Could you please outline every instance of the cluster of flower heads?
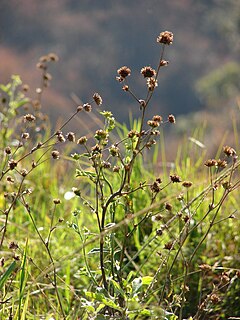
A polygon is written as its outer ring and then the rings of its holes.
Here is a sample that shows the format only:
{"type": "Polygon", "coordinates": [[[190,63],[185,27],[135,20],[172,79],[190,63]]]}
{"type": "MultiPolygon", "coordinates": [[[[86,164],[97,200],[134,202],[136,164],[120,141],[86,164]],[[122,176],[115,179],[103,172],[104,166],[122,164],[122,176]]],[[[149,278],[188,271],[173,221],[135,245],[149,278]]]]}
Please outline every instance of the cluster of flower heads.
{"type": "MultiPolygon", "coordinates": [[[[140,72],[143,76],[143,77],[147,79],[147,87],[149,91],[154,91],[154,90],[158,85],[157,78],[158,72],[154,69],[150,66],[146,66],[142,68],[140,72]]],[[[165,45],[169,45],[173,43],[173,33],[168,31],[163,31],[165,32],[161,32],[157,38],[157,42],[162,44],[165,45]]],[[[131,75],[131,70],[128,66],[123,66],[117,70],[118,76],[115,78],[120,82],[121,82],[125,81],[127,77],[131,75]]],[[[158,71],[160,67],[166,66],[170,63],[167,61],[162,59],[159,64],[158,71]]],[[[125,91],[129,91],[129,85],[125,85],[121,88],[125,91]]]]}
{"type": "MultiPolygon", "coordinates": [[[[225,168],[227,165],[227,161],[225,160],[220,159],[216,160],[217,159],[209,159],[205,161],[205,166],[210,167],[225,168]]],[[[232,158],[237,159],[237,154],[234,148],[233,148],[229,146],[224,146],[223,149],[224,154],[228,157],[234,157],[232,158]]]]}

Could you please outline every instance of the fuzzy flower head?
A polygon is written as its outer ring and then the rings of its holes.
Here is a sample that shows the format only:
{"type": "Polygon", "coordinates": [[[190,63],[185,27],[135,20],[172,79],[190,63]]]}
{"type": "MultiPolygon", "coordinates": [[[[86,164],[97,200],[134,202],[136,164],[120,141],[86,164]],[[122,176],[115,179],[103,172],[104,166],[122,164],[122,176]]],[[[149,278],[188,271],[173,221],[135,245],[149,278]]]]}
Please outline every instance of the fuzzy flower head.
{"type": "Polygon", "coordinates": [[[156,75],[156,71],[152,68],[149,66],[147,66],[141,69],[141,73],[144,77],[145,78],[151,78],[155,76],[156,75]]]}
{"type": "Polygon", "coordinates": [[[154,78],[148,78],[147,81],[148,90],[150,91],[154,91],[154,90],[158,85],[158,83],[156,79],[154,78]]]}
{"type": "Polygon", "coordinates": [[[130,76],[131,72],[131,69],[126,66],[124,66],[120,68],[117,71],[117,72],[119,76],[118,78],[117,76],[117,80],[120,82],[124,81],[127,76],[130,76]]]}
{"type": "Polygon", "coordinates": [[[173,33],[168,31],[163,31],[165,32],[161,32],[157,38],[157,42],[160,43],[164,44],[169,45],[173,43],[173,33]]]}

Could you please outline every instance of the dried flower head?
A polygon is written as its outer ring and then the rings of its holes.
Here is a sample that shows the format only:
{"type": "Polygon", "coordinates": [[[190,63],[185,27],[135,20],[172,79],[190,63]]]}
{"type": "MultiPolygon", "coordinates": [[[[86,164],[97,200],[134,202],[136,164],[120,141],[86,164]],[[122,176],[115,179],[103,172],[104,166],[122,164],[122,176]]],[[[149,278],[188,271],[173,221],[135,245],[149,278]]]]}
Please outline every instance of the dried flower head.
{"type": "Polygon", "coordinates": [[[119,148],[117,146],[113,145],[112,145],[109,150],[110,154],[113,156],[115,156],[119,154],[119,148]]]}
{"type": "Polygon", "coordinates": [[[120,68],[117,70],[117,72],[121,78],[121,79],[125,79],[128,75],[129,77],[131,73],[131,69],[126,66],[124,66],[120,68]]]}
{"type": "Polygon", "coordinates": [[[174,242],[170,241],[164,245],[164,249],[169,250],[171,250],[173,247],[173,243],[174,242]]]}
{"type": "Polygon", "coordinates": [[[71,132],[67,133],[66,137],[68,141],[73,142],[75,142],[75,134],[76,133],[71,132]]]}
{"type": "Polygon", "coordinates": [[[220,168],[225,168],[227,165],[227,161],[219,159],[217,161],[217,166],[220,168]]]}
{"type": "Polygon", "coordinates": [[[131,138],[135,137],[137,134],[138,133],[134,130],[130,130],[128,133],[128,137],[131,138]]]}
{"type": "Polygon", "coordinates": [[[147,123],[150,127],[155,128],[159,126],[159,122],[158,121],[148,120],[147,123]]]}
{"type": "Polygon", "coordinates": [[[220,299],[220,297],[216,294],[212,294],[210,298],[210,299],[213,304],[215,304],[219,303],[220,299]]]}
{"type": "Polygon", "coordinates": [[[10,170],[14,170],[14,168],[16,168],[18,163],[16,163],[18,162],[13,159],[11,159],[8,161],[8,165],[10,169],[10,170]]]}
{"type": "Polygon", "coordinates": [[[190,181],[185,181],[181,184],[186,188],[190,188],[191,187],[193,183],[190,181]]]}
{"type": "Polygon", "coordinates": [[[59,151],[55,150],[53,150],[51,154],[53,159],[59,159],[60,155],[59,151]]]}
{"type": "Polygon", "coordinates": [[[61,200],[57,198],[55,199],[53,199],[53,203],[56,205],[61,203],[61,200]]]}
{"type": "Polygon", "coordinates": [[[162,122],[162,117],[159,115],[154,115],[152,119],[153,121],[162,122]]]}
{"type": "Polygon", "coordinates": [[[57,138],[59,142],[65,142],[66,140],[62,132],[60,131],[59,130],[56,134],[57,138]]]}
{"type": "Polygon", "coordinates": [[[170,179],[173,183],[177,183],[181,182],[181,180],[179,176],[175,174],[171,175],[170,174],[170,179]]]}
{"type": "Polygon", "coordinates": [[[165,209],[168,211],[172,211],[172,207],[173,208],[171,204],[169,203],[165,203],[165,209]]]}
{"type": "Polygon", "coordinates": [[[174,115],[170,114],[168,117],[168,122],[171,123],[175,123],[176,122],[175,117],[174,115]]]}
{"type": "Polygon", "coordinates": [[[4,150],[6,154],[10,155],[12,151],[11,152],[11,147],[9,146],[7,146],[4,150]]]}
{"type": "Polygon", "coordinates": [[[92,106],[88,103],[87,103],[83,105],[84,110],[87,112],[91,112],[92,108],[92,106]]]}
{"type": "Polygon", "coordinates": [[[159,193],[161,190],[160,184],[156,181],[155,180],[151,186],[150,184],[150,188],[153,193],[159,193]]]}
{"type": "Polygon", "coordinates": [[[21,172],[20,172],[23,177],[26,177],[28,173],[29,172],[25,169],[22,169],[21,172]]]}
{"type": "Polygon", "coordinates": [[[235,149],[231,148],[233,147],[228,146],[224,146],[223,148],[223,152],[229,157],[236,155],[236,153],[235,149]]]}
{"type": "Polygon", "coordinates": [[[203,271],[211,271],[212,269],[212,267],[210,265],[206,264],[202,264],[198,266],[200,267],[199,268],[203,271]]]}
{"type": "Polygon", "coordinates": [[[95,102],[98,106],[102,105],[102,101],[103,102],[101,97],[98,93],[94,93],[93,96],[93,98],[95,102]]]}
{"type": "Polygon", "coordinates": [[[148,78],[147,81],[148,90],[150,91],[154,91],[154,90],[158,85],[158,83],[156,79],[154,78],[148,78]]]}
{"type": "Polygon", "coordinates": [[[128,91],[129,90],[129,86],[128,85],[124,85],[122,88],[123,91],[128,91]]]}
{"type": "Polygon", "coordinates": [[[77,112],[79,112],[83,110],[83,106],[79,105],[77,108],[77,112]]]}
{"type": "Polygon", "coordinates": [[[87,137],[85,136],[80,137],[77,141],[77,144],[83,145],[84,144],[87,142],[87,137]]]}
{"type": "Polygon", "coordinates": [[[165,32],[161,32],[157,38],[157,42],[160,43],[164,44],[169,45],[173,43],[173,33],[168,31],[163,31],[165,32]]]}
{"type": "Polygon", "coordinates": [[[26,121],[31,122],[32,122],[36,120],[35,116],[34,116],[31,114],[26,114],[24,117],[24,122],[28,122],[26,121]]]}
{"type": "Polygon", "coordinates": [[[54,61],[52,62],[57,62],[59,60],[59,56],[58,58],[57,54],[53,53],[49,53],[48,56],[49,60],[54,61]]]}
{"type": "Polygon", "coordinates": [[[112,168],[111,167],[111,163],[107,161],[102,161],[102,167],[106,169],[112,168]]]}
{"type": "Polygon", "coordinates": [[[114,171],[112,172],[117,172],[117,174],[120,170],[120,167],[118,166],[114,166],[112,170],[114,171]]]}
{"type": "Polygon", "coordinates": [[[213,167],[217,165],[217,160],[213,159],[209,159],[205,161],[204,165],[208,167],[213,167]]]}
{"type": "Polygon", "coordinates": [[[19,248],[18,244],[15,242],[13,241],[9,243],[9,249],[10,249],[14,250],[19,248]]]}
{"type": "Polygon", "coordinates": [[[97,140],[101,141],[99,140],[104,140],[104,139],[108,138],[108,133],[104,130],[100,129],[96,131],[94,136],[97,140]]]}
{"type": "Polygon", "coordinates": [[[144,77],[145,78],[150,78],[155,76],[156,75],[156,71],[152,68],[149,66],[145,66],[145,67],[141,69],[141,73],[144,77]]]}
{"type": "Polygon", "coordinates": [[[170,63],[168,62],[170,61],[162,60],[161,59],[160,64],[161,67],[166,66],[170,63]]]}
{"type": "Polygon", "coordinates": [[[29,133],[25,132],[23,134],[22,132],[21,138],[24,139],[29,139],[30,136],[29,133]]]}
{"type": "Polygon", "coordinates": [[[7,182],[14,183],[14,179],[10,176],[7,176],[6,178],[7,182]]]}
{"type": "Polygon", "coordinates": [[[22,85],[22,90],[25,92],[29,91],[29,85],[25,84],[22,85]]]}

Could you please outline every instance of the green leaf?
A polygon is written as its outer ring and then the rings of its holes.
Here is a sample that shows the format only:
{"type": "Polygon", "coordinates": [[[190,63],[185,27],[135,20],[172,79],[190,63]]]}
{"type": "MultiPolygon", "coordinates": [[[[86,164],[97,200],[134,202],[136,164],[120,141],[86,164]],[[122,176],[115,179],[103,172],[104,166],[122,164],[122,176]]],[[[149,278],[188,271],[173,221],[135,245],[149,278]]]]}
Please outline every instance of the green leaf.
{"type": "Polygon", "coordinates": [[[115,280],[111,279],[111,282],[114,287],[115,291],[121,295],[122,297],[126,298],[126,296],[124,290],[120,287],[119,282],[118,284],[115,280]]]}
{"type": "Polygon", "coordinates": [[[91,299],[96,300],[103,303],[106,306],[110,307],[119,311],[122,311],[122,308],[117,305],[114,301],[104,296],[104,294],[98,293],[89,292],[85,292],[86,297],[91,299]]]}
{"type": "Polygon", "coordinates": [[[149,285],[152,281],[154,278],[150,276],[144,276],[146,277],[142,277],[142,284],[145,285],[149,285]]]}
{"type": "Polygon", "coordinates": [[[0,290],[1,290],[4,284],[7,280],[11,274],[12,274],[16,267],[16,261],[13,261],[6,271],[2,276],[0,280],[0,290]]]}

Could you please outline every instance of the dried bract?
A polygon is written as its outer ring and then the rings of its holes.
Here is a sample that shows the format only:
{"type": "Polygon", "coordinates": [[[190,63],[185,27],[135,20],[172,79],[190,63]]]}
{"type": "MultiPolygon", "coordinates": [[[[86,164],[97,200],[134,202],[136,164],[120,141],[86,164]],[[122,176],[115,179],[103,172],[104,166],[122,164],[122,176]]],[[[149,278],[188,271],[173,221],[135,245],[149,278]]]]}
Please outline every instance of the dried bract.
{"type": "Polygon", "coordinates": [[[150,78],[155,76],[156,75],[156,71],[152,68],[149,66],[147,66],[141,69],[141,73],[144,77],[145,78],[150,78]]]}
{"type": "Polygon", "coordinates": [[[165,32],[161,32],[157,38],[157,42],[160,43],[164,44],[169,45],[173,43],[173,33],[169,31],[163,31],[165,32]]]}

